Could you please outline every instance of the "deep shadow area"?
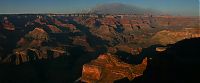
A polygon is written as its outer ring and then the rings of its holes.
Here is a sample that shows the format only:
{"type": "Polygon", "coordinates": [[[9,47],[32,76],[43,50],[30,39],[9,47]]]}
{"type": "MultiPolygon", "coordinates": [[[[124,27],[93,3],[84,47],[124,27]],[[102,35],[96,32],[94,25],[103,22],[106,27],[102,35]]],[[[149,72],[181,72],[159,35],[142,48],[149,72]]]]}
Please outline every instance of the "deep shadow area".
{"type": "Polygon", "coordinates": [[[199,57],[200,51],[199,52],[200,46],[200,38],[194,38],[190,39],[186,39],[178,42],[172,45],[168,45],[166,51],[159,53],[155,51],[155,47],[158,47],[156,46],[152,46],[143,50],[144,51],[140,54],[143,55],[139,58],[148,57],[148,63],[147,68],[144,73],[143,76],[138,77],[130,82],[126,79],[127,78],[116,81],[116,83],[198,83],[200,82],[198,74],[199,76],[200,74],[200,55],[199,57]]]}
{"type": "Polygon", "coordinates": [[[100,38],[96,36],[95,36],[90,32],[89,28],[84,25],[78,23],[72,19],[69,19],[68,23],[75,25],[77,29],[81,31],[82,34],[86,35],[87,39],[86,37],[87,41],[91,47],[94,47],[99,45],[103,46],[107,44],[108,41],[103,40],[100,38]]]}
{"type": "Polygon", "coordinates": [[[19,30],[11,31],[4,29],[3,30],[0,26],[0,47],[2,47],[3,48],[1,54],[2,54],[4,55],[0,57],[6,57],[6,55],[12,52],[12,50],[16,48],[17,42],[17,40],[18,42],[24,33],[23,32],[19,30]],[[17,34],[19,35],[16,35],[17,34]]]}
{"type": "Polygon", "coordinates": [[[99,54],[105,52],[101,49],[94,52],[85,52],[85,48],[81,46],[74,46],[68,49],[68,50],[70,54],[69,56],[67,55],[59,57],[59,58],[47,60],[39,60],[35,61],[35,60],[18,65],[4,64],[0,64],[0,83],[73,83],[80,77],[81,77],[82,70],[82,66],[86,63],[90,62],[92,60],[97,58],[99,54]]]}
{"type": "Polygon", "coordinates": [[[129,64],[137,64],[141,62],[142,61],[137,58],[140,56],[135,55],[131,55],[133,54],[129,53],[122,51],[118,50],[120,51],[118,51],[114,54],[117,55],[118,58],[123,61],[129,64]]]}

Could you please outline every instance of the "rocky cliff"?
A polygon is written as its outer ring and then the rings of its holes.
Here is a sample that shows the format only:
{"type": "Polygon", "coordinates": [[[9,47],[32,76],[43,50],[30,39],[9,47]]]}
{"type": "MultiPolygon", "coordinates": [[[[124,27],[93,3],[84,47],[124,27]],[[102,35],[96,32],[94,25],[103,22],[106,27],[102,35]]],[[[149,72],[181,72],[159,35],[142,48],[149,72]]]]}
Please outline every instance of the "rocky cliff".
{"type": "Polygon", "coordinates": [[[89,83],[94,83],[92,82],[99,83],[112,83],[117,80],[127,77],[129,80],[133,80],[133,79],[142,75],[144,70],[146,69],[147,63],[147,58],[143,60],[141,64],[135,65],[128,64],[123,62],[115,56],[114,55],[106,54],[101,54],[103,55],[99,55],[99,57],[95,60],[94,60],[89,63],[83,65],[83,67],[81,81],[89,83]]]}
{"type": "Polygon", "coordinates": [[[23,37],[17,42],[17,46],[19,46],[15,49],[14,49],[12,54],[10,54],[2,60],[2,64],[3,63],[17,64],[18,65],[27,62],[37,60],[48,59],[52,59],[56,58],[60,56],[63,56],[67,54],[65,47],[60,46],[54,47],[44,45],[44,43],[48,43],[49,39],[48,33],[41,28],[36,28],[32,31],[31,31],[23,37]]]}
{"type": "Polygon", "coordinates": [[[153,42],[157,44],[167,45],[168,44],[172,44],[176,43],[176,42],[184,39],[188,39],[193,38],[200,37],[200,29],[196,28],[187,28],[179,31],[165,30],[157,32],[151,39],[151,42],[153,42]]]}

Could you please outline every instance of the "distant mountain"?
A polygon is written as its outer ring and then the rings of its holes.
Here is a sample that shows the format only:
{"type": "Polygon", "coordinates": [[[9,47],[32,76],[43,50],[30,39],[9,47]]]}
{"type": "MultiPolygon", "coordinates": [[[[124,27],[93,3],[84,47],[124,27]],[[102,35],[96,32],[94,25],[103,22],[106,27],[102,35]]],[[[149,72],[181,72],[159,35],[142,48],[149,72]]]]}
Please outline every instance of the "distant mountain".
{"type": "Polygon", "coordinates": [[[149,13],[153,14],[157,13],[157,11],[149,9],[146,9],[135,6],[125,4],[119,3],[110,3],[108,4],[104,4],[98,5],[95,7],[90,9],[89,13],[102,14],[142,14],[149,13]]]}

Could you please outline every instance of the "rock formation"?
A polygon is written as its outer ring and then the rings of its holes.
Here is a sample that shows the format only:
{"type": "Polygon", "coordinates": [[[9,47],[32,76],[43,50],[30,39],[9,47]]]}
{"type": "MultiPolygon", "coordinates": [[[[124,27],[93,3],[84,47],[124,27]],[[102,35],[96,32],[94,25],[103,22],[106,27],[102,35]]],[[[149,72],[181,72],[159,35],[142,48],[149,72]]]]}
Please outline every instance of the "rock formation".
{"type": "Polygon", "coordinates": [[[19,47],[13,50],[14,53],[11,54],[2,60],[2,63],[10,63],[18,65],[27,62],[37,60],[48,59],[52,59],[56,58],[60,56],[63,56],[67,54],[65,47],[59,46],[56,47],[46,46],[41,45],[45,42],[47,42],[48,44],[49,38],[48,33],[41,28],[36,28],[32,31],[31,31],[19,40],[17,43],[19,47]]]}
{"type": "Polygon", "coordinates": [[[185,39],[195,38],[196,37],[200,37],[200,29],[196,28],[198,29],[193,28],[195,29],[189,28],[184,29],[179,31],[176,31],[164,30],[156,33],[151,39],[151,41],[156,43],[159,44],[165,45],[169,44],[173,44],[177,42],[178,41],[185,39]]]}
{"type": "Polygon", "coordinates": [[[56,33],[63,32],[55,26],[51,25],[47,25],[50,30],[54,33],[56,33]]]}
{"type": "Polygon", "coordinates": [[[29,32],[26,36],[27,37],[32,38],[36,40],[48,40],[48,33],[42,29],[40,28],[35,28],[34,30],[29,32]]]}
{"type": "MultiPolygon", "coordinates": [[[[0,71],[0,82],[6,80],[6,82],[29,83],[34,80],[34,83],[47,83],[51,82],[56,83],[65,82],[73,83],[77,79],[83,82],[112,83],[115,81],[128,78],[128,81],[143,80],[147,80],[147,82],[138,82],[141,83],[148,83],[148,81],[155,83],[161,83],[154,80],[169,80],[173,79],[176,83],[176,75],[172,74],[177,72],[184,74],[188,72],[185,69],[195,68],[185,63],[181,68],[175,72],[171,72],[184,61],[194,61],[198,63],[198,58],[186,60],[193,57],[186,56],[186,57],[179,56],[183,54],[176,56],[176,48],[174,51],[169,50],[172,45],[166,45],[169,44],[173,44],[178,41],[189,38],[200,37],[199,22],[199,18],[194,18],[174,16],[154,16],[150,15],[122,14],[106,15],[108,14],[62,14],[36,15],[29,14],[15,15],[0,15],[0,65],[4,65],[5,65],[5,70],[1,66],[0,71]],[[165,55],[166,51],[170,51],[169,53],[175,52],[175,53],[169,56],[165,55]],[[176,64],[171,66],[171,61],[175,61],[176,64]],[[14,77],[16,79],[10,79],[10,76],[14,77]],[[180,72],[180,70],[184,70],[184,73],[180,72]],[[111,54],[104,54],[102,53],[113,53],[111,54]],[[81,75],[82,73],[82,78],[78,79],[81,75]],[[161,45],[154,45],[156,44],[163,44],[161,45]],[[142,59],[144,63],[141,63],[142,59]],[[30,80],[25,82],[24,80],[30,80]],[[144,58],[145,56],[149,59],[144,58]],[[12,66],[11,68],[7,66],[12,66]]],[[[193,51],[186,52],[191,49],[199,47],[197,42],[193,47],[187,46],[179,52],[192,56],[193,51]]],[[[181,75],[185,78],[187,76],[181,75]]],[[[176,47],[182,47],[180,45],[176,47]]],[[[189,74],[191,78],[193,76],[189,74]]],[[[196,66],[200,64],[195,64],[196,66]]]]}
{"type": "Polygon", "coordinates": [[[5,29],[10,30],[15,30],[15,26],[10,22],[9,21],[7,17],[4,17],[4,19],[2,25],[4,26],[1,26],[5,29]]]}
{"type": "Polygon", "coordinates": [[[103,55],[99,55],[99,57],[95,60],[94,60],[89,63],[83,65],[83,67],[81,81],[88,83],[112,83],[116,80],[118,80],[126,77],[130,80],[132,80],[137,77],[142,75],[144,70],[146,69],[147,63],[147,58],[145,58],[141,64],[135,65],[128,64],[123,62],[116,57],[116,56],[108,54],[101,54],[103,55]]]}

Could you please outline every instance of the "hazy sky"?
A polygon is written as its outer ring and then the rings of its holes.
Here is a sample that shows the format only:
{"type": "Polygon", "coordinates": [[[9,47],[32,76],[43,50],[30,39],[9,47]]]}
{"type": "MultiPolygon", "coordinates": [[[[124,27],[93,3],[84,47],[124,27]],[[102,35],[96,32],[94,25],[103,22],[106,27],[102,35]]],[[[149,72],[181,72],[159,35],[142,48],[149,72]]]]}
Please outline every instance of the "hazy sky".
{"type": "Polygon", "coordinates": [[[1,14],[6,13],[74,13],[79,11],[83,9],[86,9],[94,7],[95,5],[109,3],[122,3],[137,6],[145,8],[153,9],[170,14],[182,15],[191,16],[199,16],[199,0],[0,0],[0,12],[1,14]]]}

